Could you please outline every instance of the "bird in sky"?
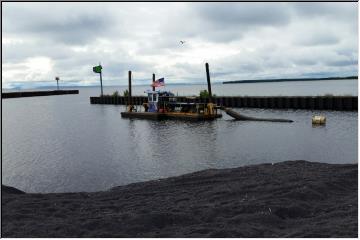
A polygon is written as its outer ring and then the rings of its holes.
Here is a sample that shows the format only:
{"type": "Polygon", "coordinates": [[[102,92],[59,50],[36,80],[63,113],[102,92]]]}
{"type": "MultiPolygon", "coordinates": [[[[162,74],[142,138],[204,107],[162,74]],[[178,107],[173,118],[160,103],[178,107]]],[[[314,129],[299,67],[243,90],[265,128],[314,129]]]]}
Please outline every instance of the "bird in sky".
{"type": "Polygon", "coordinates": [[[181,40],[180,43],[183,44],[186,42],[181,40]]]}

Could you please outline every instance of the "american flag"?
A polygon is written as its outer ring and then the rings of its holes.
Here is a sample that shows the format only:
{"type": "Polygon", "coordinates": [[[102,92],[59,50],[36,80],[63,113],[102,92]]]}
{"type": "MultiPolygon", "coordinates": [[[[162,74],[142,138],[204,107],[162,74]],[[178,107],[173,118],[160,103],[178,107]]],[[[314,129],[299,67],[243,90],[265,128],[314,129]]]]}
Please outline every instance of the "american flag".
{"type": "Polygon", "coordinates": [[[165,86],[164,79],[165,78],[161,78],[153,82],[151,86],[156,87],[165,86]]]}

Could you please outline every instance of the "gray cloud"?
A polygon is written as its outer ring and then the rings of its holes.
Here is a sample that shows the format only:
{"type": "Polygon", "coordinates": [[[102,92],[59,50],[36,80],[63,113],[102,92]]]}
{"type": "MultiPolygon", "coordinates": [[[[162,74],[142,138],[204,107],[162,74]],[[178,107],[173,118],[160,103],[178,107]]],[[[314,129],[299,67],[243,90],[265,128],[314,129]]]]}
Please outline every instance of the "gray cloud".
{"type": "Polygon", "coordinates": [[[301,36],[294,42],[300,45],[309,46],[320,46],[337,44],[340,40],[340,37],[332,34],[322,34],[309,32],[306,36],[301,36]]]}
{"type": "Polygon", "coordinates": [[[95,16],[83,15],[76,17],[70,18],[64,21],[58,22],[44,22],[36,25],[24,26],[24,29],[20,30],[31,29],[37,34],[50,36],[54,41],[58,41],[67,44],[76,45],[80,45],[88,42],[93,40],[101,35],[105,30],[111,26],[111,21],[107,18],[95,16]]]}
{"type": "Polygon", "coordinates": [[[349,66],[353,65],[356,66],[358,65],[358,61],[354,59],[337,59],[333,60],[332,59],[325,61],[325,64],[329,66],[341,67],[345,66],[349,66]]]}
{"type": "Polygon", "coordinates": [[[302,2],[300,3],[293,3],[289,4],[297,14],[301,17],[311,17],[320,18],[327,17],[334,18],[339,21],[353,20],[357,15],[358,2],[349,2],[345,3],[337,2],[333,3],[327,2],[302,2]]]}
{"type": "Polygon", "coordinates": [[[250,31],[255,31],[262,27],[274,27],[288,24],[290,20],[290,16],[287,11],[286,5],[282,4],[264,3],[263,4],[255,3],[194,3],[189,11],[182,16],[175,15],[167,24],[165,27],[165,31],[169,31],[176,36],[181,36],[189,38],[193,38],[198,37],[208,41],[221,42],[227,42],[237,40],[244,37],[244,34],[250,31]]]}
{"type": "Polygon", "coordinates": [[[59,43],[74,45],[81,45],[90,42],[110,30],[112,25],[114,24],[112,16],[102,11],[97,11],[93,8],[84,9],[83,12],[78,4],[74,5],[75,9],[71,7],[71,2],[67,6],[62,3],[46,3],[42,4],[36,3],[25,3],[21,5],[12,3],[5,4],[4,17],[4,31],[8,33],[14,33],[20,35],[32,36],[40,41],[43,39],[50,40],[59,43]],[[79,10],[75,11],[76,7],[79,10]]]}
{"type": "Polygon", "coordinates": [[[98,82],[98,76],[92,73],[92,66],[101,62],[104,68],[104,78],[108,84],[126,84],[127,71],[132,70],[137,83],[147,82],[153,72],[166,78],[168,82],[176,83],[180,81],[203,82],[204,76],[204,62],[210,62],[211,73],[215,81],[274,77],[291,77],[314,76],[318,73],[322,76],[337,74],[344,75],[357,73],[358,57],[357,3],[65,3],[8,3],[3,3],[3,53],[3,87],[36,81],[51,81],[58,74],[70,84],[90,85],[98,82]],[[180,44],[179,40],[185,40],[186,44],[180,44]]]}
{"type": "Polygon", "coordinates": [[[215,3],[208,4],[200,4],[196,5],[195,10],[202,17],[207,21],[209,21],[218,27],[225,28],[236,26],[248,28],[254,26],[270,26],[285,25],[290,21],[290,16],[287,11],[285,5],[280,3],[235,3],[231,4],[215,3]]]}

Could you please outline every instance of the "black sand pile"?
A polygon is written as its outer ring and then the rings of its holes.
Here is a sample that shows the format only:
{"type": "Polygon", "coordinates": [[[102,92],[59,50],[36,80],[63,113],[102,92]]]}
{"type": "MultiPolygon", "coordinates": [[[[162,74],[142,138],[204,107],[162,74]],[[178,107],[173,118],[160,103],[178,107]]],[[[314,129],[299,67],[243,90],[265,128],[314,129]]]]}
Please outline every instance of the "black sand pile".
{"type": "Polygon", "coordinates": [[[2,187],[2,237],[9,237],[358,237],[358,176],[357,164],[338,165],[300,161],[289,161],[276,164],[266,164],[221,170],[208,170],[171,178],[122,186],[104,192],[49,194],[26,194],[11,188],[2,187]]]}

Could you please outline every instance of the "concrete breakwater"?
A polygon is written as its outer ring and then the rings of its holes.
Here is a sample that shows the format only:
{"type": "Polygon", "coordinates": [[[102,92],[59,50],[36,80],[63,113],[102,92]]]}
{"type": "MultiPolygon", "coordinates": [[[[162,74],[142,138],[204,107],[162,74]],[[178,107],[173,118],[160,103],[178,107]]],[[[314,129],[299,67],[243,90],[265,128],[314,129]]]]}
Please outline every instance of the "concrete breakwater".
{"type": "Polygon", "coordinates": [[[51,91],[35,91],[17,92],[6,92],[1,94],[1,97],[4,98],[17,98],[26,97],[45,96],[55,95],[74,94],[79,94],[79,90],[55,90],[51,91]]]}
{"type": "MultiPolygon", "coordinates": [[[[257,97],[258,96],[251,97],[233,96],[235,97],[225,96],[219,96],[217,97],[213,97],[214,101],[217,105],[228,107],[237,107],[260,108],[290,109],[308,109],[325,110],[358,111],[358,96],[304,96],[300,97],[296,96],[257,97]]],[[[101,97],[90,97],[90,104],[107,104],[124,105],[128,104],[128,97],[120,96],[105,96],[101,97]]],[[[208,102],[208,99],[204,99],[197,97],[177,97],[178,102],[208,102]]],[[[133,96],[131,101],[135,105],[140,105],[148,101],[146,96],[133,96]]]]}

